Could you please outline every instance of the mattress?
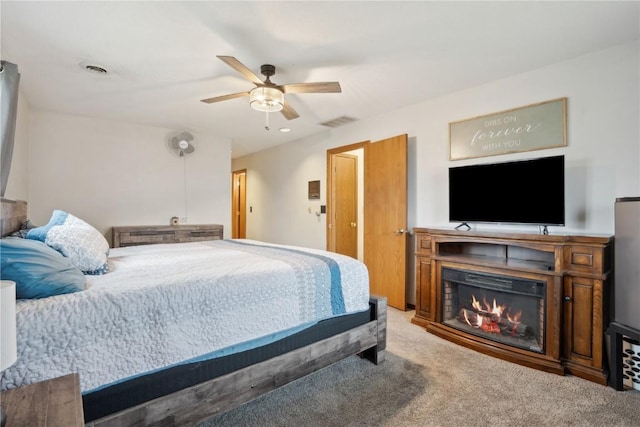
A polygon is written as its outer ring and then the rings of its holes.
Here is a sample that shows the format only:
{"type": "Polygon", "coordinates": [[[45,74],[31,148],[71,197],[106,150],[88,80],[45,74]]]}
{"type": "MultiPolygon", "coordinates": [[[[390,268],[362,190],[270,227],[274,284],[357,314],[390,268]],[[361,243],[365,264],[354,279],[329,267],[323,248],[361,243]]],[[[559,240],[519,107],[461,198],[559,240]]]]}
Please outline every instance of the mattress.
{"type": "Polygon", "coordinates": [[[210,360],[264,345],[305,329],[323,320],[365,311],[369,308],[368,274],[365,265],[352,258],[324,251],[245,240],[218,240],[214,241],[129,247],[112,249],[109,258],[111,272],[102,276],[87,276],[87,290],[36,300],[19,300],[16,309],[18,335],[18,360],[0,376],[0,390],[16,387],[74,372],[80,373],[81,390],[85,394],[143,375],[197,361],[210,360]]]}

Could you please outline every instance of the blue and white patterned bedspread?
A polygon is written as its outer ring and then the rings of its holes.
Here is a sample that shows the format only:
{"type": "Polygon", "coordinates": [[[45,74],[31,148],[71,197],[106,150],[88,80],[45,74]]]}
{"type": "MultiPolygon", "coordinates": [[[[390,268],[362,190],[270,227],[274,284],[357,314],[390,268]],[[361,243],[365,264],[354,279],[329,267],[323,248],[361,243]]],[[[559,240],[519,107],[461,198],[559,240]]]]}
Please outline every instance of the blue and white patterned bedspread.
{"type": "Polygon", "coordinates": [[[140,246],[112,249],[109,258],[112,271],[104,276],[87,276],[88,290],[76,293],[35,300],[22,300],[17,303],[18,361],[0,375],[0,390],[24,385],[73,372],[79,372],[83,393],[133,376],[225,351],[240,343],[269,339],[309,326],[323,319],[366,310],[369,304],[369,285],[367,268],[362,263],[349,257],[324,251],[245,240],[218,240],[205,242],[140,246]]]}

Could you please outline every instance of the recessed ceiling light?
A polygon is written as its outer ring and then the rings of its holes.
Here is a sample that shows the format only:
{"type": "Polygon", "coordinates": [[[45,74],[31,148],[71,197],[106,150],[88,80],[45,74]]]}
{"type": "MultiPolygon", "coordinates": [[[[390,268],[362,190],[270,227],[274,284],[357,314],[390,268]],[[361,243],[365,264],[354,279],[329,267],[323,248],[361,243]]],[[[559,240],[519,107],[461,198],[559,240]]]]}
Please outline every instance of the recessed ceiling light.
{"type": "Polygon", "coordinates": [[[278,130],[281,132],[286,133],[291,131],[291,129],[286,127],[283,127],[278,130]]]}

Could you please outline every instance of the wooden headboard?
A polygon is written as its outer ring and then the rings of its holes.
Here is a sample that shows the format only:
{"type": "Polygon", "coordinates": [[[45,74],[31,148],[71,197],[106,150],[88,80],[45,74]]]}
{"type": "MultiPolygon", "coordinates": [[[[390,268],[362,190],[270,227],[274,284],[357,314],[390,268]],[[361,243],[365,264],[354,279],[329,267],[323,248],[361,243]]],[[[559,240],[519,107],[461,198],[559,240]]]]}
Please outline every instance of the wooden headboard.
{"type": "Polygon", "coordinates": [[[22,224],[26,222],[27,218],[27,201],[13,200],[2,198],[1,201],[1,207],[0,226],[1,238],[19,230],[22,224]]]}

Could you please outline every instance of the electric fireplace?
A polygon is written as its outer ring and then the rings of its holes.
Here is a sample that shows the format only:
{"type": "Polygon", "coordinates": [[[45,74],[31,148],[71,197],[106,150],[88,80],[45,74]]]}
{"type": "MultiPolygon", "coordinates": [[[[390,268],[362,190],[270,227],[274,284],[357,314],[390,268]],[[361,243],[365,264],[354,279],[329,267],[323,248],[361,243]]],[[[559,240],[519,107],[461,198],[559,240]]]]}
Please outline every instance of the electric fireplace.
{"type": "Polygon", "coordinates": [[[488,355],[551,373],[562,374],[568,373],[602,384],[607,384],[607,377],[604,330],[609,324],[612,292],[612,262],[613,236],[507,233],[492,231],[469,231],[415,227],[416,307],[412,323],[425,327],[426,331],[455,343],[488,355]]]}
{"type": "Polygon", "coordinates": [[[442,323],[466,333],[518,348],[544,354],[545,350],[545,314],[546,282],[515,277],[449,268],[442,268],[442,323]]]}

